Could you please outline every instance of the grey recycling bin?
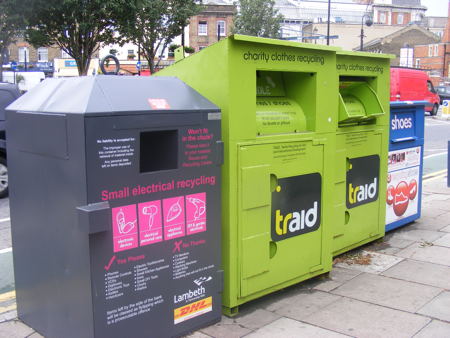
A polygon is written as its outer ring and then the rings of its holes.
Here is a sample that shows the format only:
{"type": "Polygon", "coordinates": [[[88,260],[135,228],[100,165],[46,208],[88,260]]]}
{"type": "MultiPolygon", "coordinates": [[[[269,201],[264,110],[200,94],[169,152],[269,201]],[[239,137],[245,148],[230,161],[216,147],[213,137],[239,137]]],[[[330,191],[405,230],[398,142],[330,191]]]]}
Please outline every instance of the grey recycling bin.
{"type": "Polygon", "coordinates": [[[151,78],[99,76],[47,80],[12,104],[7,114],[8,159],[10,178],[10,199],[16,292],[19,318],[46,337],[165,337],[178,336],[220,320],[221,308],[222,272],[220,268],[220,168],[223,153],[220,130],[221,110],[176,78],[151,78]]]}

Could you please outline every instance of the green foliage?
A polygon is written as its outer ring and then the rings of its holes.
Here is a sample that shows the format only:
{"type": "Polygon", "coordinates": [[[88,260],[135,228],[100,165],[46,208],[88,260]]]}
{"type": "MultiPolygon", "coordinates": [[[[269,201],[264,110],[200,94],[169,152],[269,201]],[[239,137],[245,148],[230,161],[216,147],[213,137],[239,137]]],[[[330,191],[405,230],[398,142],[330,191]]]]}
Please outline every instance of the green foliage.
{"type": "Polygon", "coordinates": [[[274,0],[240,0],[234,4],[239,8],[238,13],[235,17],[234,22],[233,33],[236,33],[260,37],[277,38],[281,37],[280,31],[282,22],[284,18],[282,14],[279,14],[277,10],[274,8],[275,2],[274,0]]]}
{"type": "Polygon", "coordinates": [[[13,43],[20,34],[21,29],[23,29],[25,23],[21,12],[16,10],[21,8],[17,5],[15,0],[1,0],[0,3],[0,83],[2,80],[2,74],[4,61],[3,56],[7,49],[9,44],[13,43]]]}
{"type": "Polygon", "coordinates": [[[177,44],[170,44],[169,48],[168,46],[168,51],[170,52],[174,52],[175,50],[176,49],[181,46],[177,44]]]}
{"type": "Polygon", "coordinates": [[[119,52],[115,49],[110,49],[109,52],[110,53],[108,54],[115,55],[119,52]]]}
{"type": "Polygon", "coordinates": [[[132,14],[131,10],[133,1],[121,0],[47,0],[14,0],[20,7],[28,9],[24,13],[27,24],[26,37],[29,42],[36,47],[43,46],[57,45],[76,60],[77,66],[80,75],[86,75],[92,55],[99,49],[100,43],[111,43],[115,42],[114,29],[119,17],[122,19],[127,16],[132,14]]]}
{"type": "Polygon", "coordinates": [[[185,52],[189,54],[191,54],[195,52],[195,49],[194,48],[189,46],[185,46],[184,49],[185,52]]]}
{"type": "Polygon", "coordinates": [[[16,74],[16,76],[15,80],[17,84],[21,83],[22,81],[25,82],[25,80],[24,76],[20,74],[16,74]]]}
{"type": "Polygon", "coordinates": [[[155,58],[158,50],[162,53],[174,38],[182,33],[184,27],[188,25],[190,17],[197,14],[201,9],[198,0],[137,0],[132,11],[136,15],[123,18],[119,21],[118,30],[123,38],[130,42],[140,46],[143,55],[147,60],[149,64],[150,70],[153,73],[155,69],[155,58]]]}

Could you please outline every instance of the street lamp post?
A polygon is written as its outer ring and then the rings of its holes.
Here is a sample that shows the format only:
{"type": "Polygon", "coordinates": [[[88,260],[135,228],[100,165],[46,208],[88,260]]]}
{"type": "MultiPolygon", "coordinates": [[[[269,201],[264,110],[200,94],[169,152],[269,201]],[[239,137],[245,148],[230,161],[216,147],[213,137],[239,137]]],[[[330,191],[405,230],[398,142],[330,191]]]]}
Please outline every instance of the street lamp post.
{"type": "Polygon", "coordinates": [[[362,16],[361,25],[360,43],[360,51],[364,50],[363,49],[364,29],[364,24],[369,27],[373,24],[373,22],[371,16],[367,14],[365,14],[362,16]],[[366,20],[364,23],[364,18],[366,18],[366,20]]]}

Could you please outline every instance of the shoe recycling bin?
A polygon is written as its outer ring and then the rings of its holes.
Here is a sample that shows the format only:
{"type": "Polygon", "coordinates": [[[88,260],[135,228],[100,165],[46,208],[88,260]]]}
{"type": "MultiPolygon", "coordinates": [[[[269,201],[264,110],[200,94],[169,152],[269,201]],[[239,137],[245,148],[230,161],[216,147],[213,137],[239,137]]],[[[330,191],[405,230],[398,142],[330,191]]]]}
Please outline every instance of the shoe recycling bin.
{"type": "Polygon", "coordinates": [[[226,315],[236,314],[240,304],[331,270],[332,206],[332,190],[336,125],[335,112],[338,102],[338,80],[335,75],[336,48],[238,35],[234,35],[217,43],[162,70],[157,75],[177,76],[221,108],[223,116],[222,130],[225,152],[222,193],[222,237],[224,280],[223,306],[226,315]]]}
{"type": "Polygon", "coordinates": [[[390,103],[390,136],[388,162],[388,168],[386,202],[386,232],[409,223],[419,218],[421,213],[422,174],[423,162],[424,130],[424,111],[427,101],[401,101],[390,103]]]}
{"type": "Polygon", "coordinates": [[[47,80],[12,104],[7,115],[8,159],[10,178],[10,199],[16,292],[19,318],[46,337],[177,337],[221,319],[222,272],[220,268],[220,188],[222,155],[220,109],[176,78],[151,78],[98,76],[47,80]]]}
{"type": "Polygon", "coordinates": [[[337,255],[383,236],[385,232],[385,205],[384,198],[386,189],[385,185],[387,172],[389,109],[389,98],[390,56],[377,54],[356,52],[338,52],[336,62],[337,74],[339,81],[339,93],[338,118],[335,160],[334,229],[333,254],[337,255]]]}

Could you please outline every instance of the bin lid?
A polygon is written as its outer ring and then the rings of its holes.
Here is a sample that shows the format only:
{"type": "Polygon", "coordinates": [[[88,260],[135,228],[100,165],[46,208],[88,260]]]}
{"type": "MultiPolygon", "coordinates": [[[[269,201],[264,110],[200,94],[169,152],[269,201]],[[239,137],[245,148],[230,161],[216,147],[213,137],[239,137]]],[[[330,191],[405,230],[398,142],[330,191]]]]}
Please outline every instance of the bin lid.
{"type": "Polygon", "coordinates": [[[99,75],[68,78],[46,79],[7,107],[7,110],[47,113],[83,114],[96,116],[101,115],[118,115],[147,112],[178,111],[219,111],[219,108],[183,82],[175,77],[145,77],[109,76],[99,75]]]}

